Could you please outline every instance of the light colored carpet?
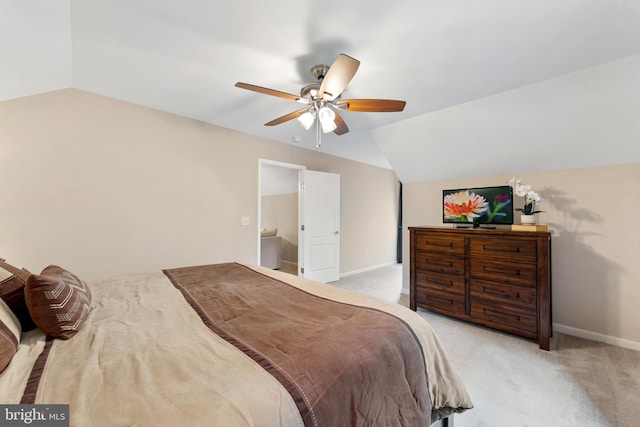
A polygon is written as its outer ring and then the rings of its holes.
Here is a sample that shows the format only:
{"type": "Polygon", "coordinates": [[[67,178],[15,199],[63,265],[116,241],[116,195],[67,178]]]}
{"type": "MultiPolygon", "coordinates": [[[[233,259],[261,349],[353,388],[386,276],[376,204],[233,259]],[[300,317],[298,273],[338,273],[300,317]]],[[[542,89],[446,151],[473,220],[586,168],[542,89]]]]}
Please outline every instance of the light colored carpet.
{"type": "MultiPolygon", "coordinates": [[[[640,426],[640,352],[634,351],[554,332],[550,351],[542,351],[531,341],[424,311],[418,310],[419,314],[431,324],[440,337],[451,359],[464,381],[475,407],[471,410],[455,416],[455,427],[489,426],[494,427],[513,427],[528,426],[537,427],[640,426]]],[[[330,285],[365,293],[408,306],[408,295],[402,295],[402,264],[388,267],[344,278],[330,285]]]]}

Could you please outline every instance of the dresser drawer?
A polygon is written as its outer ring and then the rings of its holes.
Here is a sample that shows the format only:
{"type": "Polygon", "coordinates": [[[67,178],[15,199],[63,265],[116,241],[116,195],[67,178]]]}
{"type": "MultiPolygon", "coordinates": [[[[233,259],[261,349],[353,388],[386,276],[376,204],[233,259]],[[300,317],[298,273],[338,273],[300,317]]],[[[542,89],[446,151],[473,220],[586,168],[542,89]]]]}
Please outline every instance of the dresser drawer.
{"type": "Polygon", "coordinates": [[[441,273],[457,275],[464,275],[465,271],[465,260],[464,256],[460,256],[426,252],[415,252],[415,266],[417,270],[422,270],[441,273]]]}
{"type": "Polygon", "coordinates": [[[418,286],[449,292],[464,294],[465,292],[465,279],[463,275],[447,274],[421,270],[417,270],[415,279],[418,286]]]}
{"type": "Polygon", "coordinates": [[[415,250],[422,251],[434,251],[444,253],[458,254],[463,255],[465,252],[465,238],[462,236],[457,236],[441,235],[434,233],[421,233],[419,232],[415,234],[415,250]]]}
{"type": "Polygon", "coordinates": [[[516,307],[503,305],[496,305],[472,298],[470,316],[472,320],[483,325],[494,328],[513,333],[530,338],[537,338],[537,317],[535,311],[531,311],[516,307]]]}
{"type": "Polygon", "coordinates": [[[488,256],[494,258],[508,259],[517,262],[526,261],[535,262],[537,255],[537,246],[535,240],[530,240],[503,238],[475,238],[471,237],[469,242],[470,252],[472,256],[488,256]]]}
{"type": "Polygon", "coordinates": [[[535,264],[523,263],[514,263],[506,261],[487,259],[482,259],[472,258],[470,262],[470,274],[471,278],[476,278],[499,282],[506,281],[504,282],[519,284],[525,286],[536,287],[537,269],[535,264]]]}
{"type": "Polygon", "coordinates": [[[536,288],[530,287],[506,284],[474,279],[470,280],[470,294],[472,298],[478,298],[500,304],[510,304],[531,310],[535,310],[537,306],[537,292],[536,288]]]}
{"type": "Polygon", "coordinates": [[[448,293],[422,287],[416,287],[416,305],[425,309],[444,314],[458,316],[465,314],[465,296],[460,294],[448,293]]]}

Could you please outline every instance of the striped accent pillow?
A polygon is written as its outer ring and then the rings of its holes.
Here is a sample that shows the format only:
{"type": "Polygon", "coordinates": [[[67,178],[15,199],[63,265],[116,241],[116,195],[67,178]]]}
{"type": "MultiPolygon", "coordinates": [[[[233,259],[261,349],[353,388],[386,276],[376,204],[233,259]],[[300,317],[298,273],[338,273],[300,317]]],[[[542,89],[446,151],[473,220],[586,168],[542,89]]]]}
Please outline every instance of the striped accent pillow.
{"type": "Polygon", "coordinates": [[[17,351],[20,339],[21,330],[19,321],[8,306],[0,298],[0,374],[8,366],[17,351]]]}
{"type": "Polygon", "coordinates": [[[37,328],[31,318],[26,305],[24,293],[24,288],[30,272],[24,269],[17,268],[0,258],[0,297],[14,313],[20,322],[22,331],[28,331],[37,328]]]}
{"type": "Polygon", "coordinates": [[[0,282],[0,299],[2,299],[17,317],[21,324],[22,331],[28,331],[36,328],[32,320],[26,305],[24,293],[25,282],[16,276],[11,276],[1,281],[0,282]]]}
{"type": "Polygon", "coordinates": [[[90,311],[91,293],[86,283],[70,272],[58,266],[50,265],[44,269],[40,275],[29,275],[25,289],[25,297],[28,309],[36,325],[49,336],[62,339],[69,339],[78,332],[90,311]]]}

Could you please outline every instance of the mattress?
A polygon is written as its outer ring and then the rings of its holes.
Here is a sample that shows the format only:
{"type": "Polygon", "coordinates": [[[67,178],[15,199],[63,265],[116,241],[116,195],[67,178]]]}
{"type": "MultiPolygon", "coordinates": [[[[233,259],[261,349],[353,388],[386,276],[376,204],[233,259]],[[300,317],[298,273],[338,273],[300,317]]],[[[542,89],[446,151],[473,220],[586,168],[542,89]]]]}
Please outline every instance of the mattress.
{"type": "Polygon", "coordinates": [[[71,425],[85,426],[152,425],[297,426],[340,426],[369,425],[426,426],[447,415],[473,407],[463,383],[431,327],[419,315],[399,305],[258,266],[226,263],[128,275],[87,283],[91,291],[91,308],[82,327],[70,340],[48,338],[40,329],[22,333],[17,353],[0,377],[0,403],[69,404],[71,425]]]}

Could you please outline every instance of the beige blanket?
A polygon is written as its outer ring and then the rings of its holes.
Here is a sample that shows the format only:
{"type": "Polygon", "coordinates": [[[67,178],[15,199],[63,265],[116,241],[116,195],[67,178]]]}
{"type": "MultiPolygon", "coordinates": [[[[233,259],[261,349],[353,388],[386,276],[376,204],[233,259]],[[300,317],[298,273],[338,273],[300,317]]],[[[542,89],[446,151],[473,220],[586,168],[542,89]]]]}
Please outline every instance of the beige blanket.
{"type": "MultiPolygon", "coordinates": [[[[235,347],[211,332],[163,273],[136,274],[90,284],[93,296],[93,307],[85,325],[80,332],[69,341],[54,340],[35,397],[35,403],[69,403],[71,425],[84,426],[154,425],[299,426],[304,425],[295,402],[282,384],[255,362],[235,347]]],[[[265,274],[288,280],[294,285],[321,296],[353,304],[374,306],[397,316],[411,325],[426,351],[430,396],[434,409],[448,411],[472,407],[459,378],[447,360],[429,326],[416,314],[402,307],[258,267],[251,267],[265,274]]],[[[44,346],[44,335],[36,331],[23,335],[19,351],[10,365],[0,377],[0,403],[17,403],[21,401],[32,366],[44,346]]]]}

